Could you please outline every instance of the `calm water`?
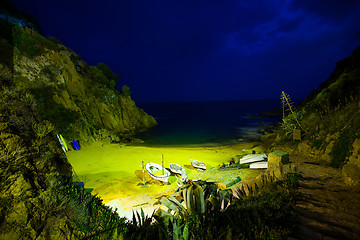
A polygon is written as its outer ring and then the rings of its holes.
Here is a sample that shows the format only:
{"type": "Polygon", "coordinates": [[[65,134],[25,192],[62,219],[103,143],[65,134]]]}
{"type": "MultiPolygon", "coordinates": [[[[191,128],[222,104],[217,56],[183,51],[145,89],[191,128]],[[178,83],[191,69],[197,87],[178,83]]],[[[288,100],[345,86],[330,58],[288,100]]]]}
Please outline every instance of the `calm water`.
{"type": "Polygon", "coordinates": [[[197,102],[175,103],[152,103],[138,104],[139,107],[149,114],[155,117],[158,123],[157,126],[140,133],[135,136],[144,140],[144,145],[199,145],[203,146],[214,145],[223,145],[236,143],[241,139],[247,140],[260,137],[256,132],[259,129],[264,128],[264,124],[270,124],[278,121],[278,118],[269,118],[253,117],[262,112],[267,111],[280,106],[280,100],[254,100],[252,101],[234,101],[212,102],[197,102]]]}

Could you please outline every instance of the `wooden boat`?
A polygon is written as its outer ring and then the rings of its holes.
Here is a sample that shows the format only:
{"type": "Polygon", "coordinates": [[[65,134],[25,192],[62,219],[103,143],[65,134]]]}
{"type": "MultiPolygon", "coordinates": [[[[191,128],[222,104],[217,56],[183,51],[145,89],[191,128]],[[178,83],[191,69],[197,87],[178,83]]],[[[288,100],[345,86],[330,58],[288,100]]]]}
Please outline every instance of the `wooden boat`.
{"type": "Polygon", "coordinates": [[[252,163],[256,162],[265,161],[267,160],[267,156],[264,154],[249,154],[241,158],[239,163],[241,164],[252,163]]]}
{"type": "Polygon", "coordinates": [[[170,171],[169,171],[165,168],[164,168],[160,165],[159,164],[150,162],[145,165],[145,168],[149,174],[152,178],[163,182],[167,184],[168,184],[168,180],[170,175],[170,171]]]}
{"type": "Polygon", "coordinates": [[[171,171],[172,172],[178,174],[182,174],[183,170],[185,170],[183,167],[175,163],[171,163],[170,162],[169,167],[171,171]]]}
{"type": "Polygon", "coordinates": [[[206,169],[206,164],[197,160],[191,160],[191,162],[192,166],[200,170],[205,171],[206,169]]]}
{"type": "Polygon", "coordinates": [[[249,168],[252,169],[264,169],[268,168],[268,163],[267,161],[263,161],[261,162],[257,162],[250,164],[249,168]]]}
{"type": "Polygon", "coordinates": [[[61,134],[57,134],[57,137],[59,141],[64,152],[67,152],[68,151],[68,147],[66,143],[66,142],[61,134]]]}

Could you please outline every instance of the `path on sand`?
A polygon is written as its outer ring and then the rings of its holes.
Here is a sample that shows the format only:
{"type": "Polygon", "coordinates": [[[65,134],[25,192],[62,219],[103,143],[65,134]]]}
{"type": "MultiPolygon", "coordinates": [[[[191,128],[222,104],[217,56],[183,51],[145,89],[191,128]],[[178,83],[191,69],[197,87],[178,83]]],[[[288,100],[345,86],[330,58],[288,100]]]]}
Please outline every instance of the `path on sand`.
{"type": "Polygon", "coordinates": [[[319,239],[360,239],[360,189],[348,186],[343,183],[341,173],[341,169],[336,169],[326,166],[311,164],[312,160],[303,156],[295,155],[291,155],[291,161],[297,164],[299,171],[303,173],[303,178],[299,190],[299,196],[297,202],[296,209],[299,215],[298,218],[299,222],[295,232],[291,239],[310,239],[314,240],[319,239]]]}

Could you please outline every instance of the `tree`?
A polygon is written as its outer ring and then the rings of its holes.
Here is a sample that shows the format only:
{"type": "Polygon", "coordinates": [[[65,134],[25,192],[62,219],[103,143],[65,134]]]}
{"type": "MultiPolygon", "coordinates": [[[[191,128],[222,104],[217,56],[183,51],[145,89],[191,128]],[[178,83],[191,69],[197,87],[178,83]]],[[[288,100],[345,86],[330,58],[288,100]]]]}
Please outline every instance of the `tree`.
{"type": "Polygon", "coordinates": [[[112,80],[116,83],[119,79],[119,75],[115,73],[113,73],[111,69],[104,63],[101,62],[97,64],[97,68],[101,70],[106,77],[111,81],[112,80]]]}
{"type": "Polygon", "coordinates": [[[123,85],[122,88],[122,93],[126,96],[130,96],[131,91],[130,93],[129,88],[127,85],[123,85]]]}

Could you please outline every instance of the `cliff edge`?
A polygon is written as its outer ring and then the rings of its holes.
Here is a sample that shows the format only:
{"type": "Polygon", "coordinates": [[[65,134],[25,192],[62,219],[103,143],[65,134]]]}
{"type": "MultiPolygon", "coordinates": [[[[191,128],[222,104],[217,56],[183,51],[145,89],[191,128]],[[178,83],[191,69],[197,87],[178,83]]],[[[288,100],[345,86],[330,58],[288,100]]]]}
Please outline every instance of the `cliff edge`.
{"type": "Polygon", "coordinates": [[[146,128],[156,125],[156,120],[137,107],[131,97],[126,86],[123,91],[116,90],[115,85],[118,80],[118,75],[112,72],[104,63],[100,63],[96,66],[88,66],[75,52],[63,45],[60,41],[53,37],[47,38],[30,28],[16,25],[0,20],[0,51],[1,55],[0,64],[0,71],[2,72],[3,84],[22,95],[29,102],[33,109],[41,119],[50,121],[55,126],[55,131],[61,133],[69,141],[74,139],[84,143],[90,143],[96,140],[107,138],[117,142],[128,135],[146,128]]]}

